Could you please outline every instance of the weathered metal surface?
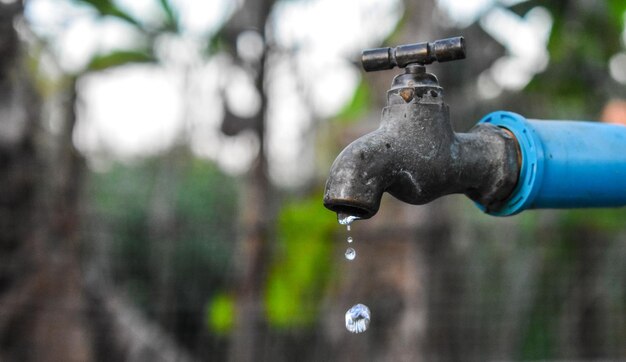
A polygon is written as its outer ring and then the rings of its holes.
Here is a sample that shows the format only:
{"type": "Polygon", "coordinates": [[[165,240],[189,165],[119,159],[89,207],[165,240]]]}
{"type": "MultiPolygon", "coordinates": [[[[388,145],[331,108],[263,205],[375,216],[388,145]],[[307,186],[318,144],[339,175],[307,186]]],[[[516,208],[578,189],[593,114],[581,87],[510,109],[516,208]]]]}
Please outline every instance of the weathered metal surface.
{"type": "Polygon", "coordinates": [[[362,56],[362,62],[363,68],[367,71],[373,71],[391,69],[396,66],[402,68],[410,64],[420,64],[424,65],[436,62],[443,62],[461,59],[465,58],[465,45],[463,37],[455,37],[436,41],[431,43],[427,42],[403,45],[393,48],[388,47],[364,50],[362,56]]]}
{"type": "Polygon", "coordinates": [[[450,124],[448,107],[443,100],[443,91],[434,75],[427,73],[422,65],[410,64],[404,73],[395,77],[387,94],[388,104],[383,110],[380,128],[353,142],[342,151],[333,164],[325,188],[324,205],[333,211],[370,219],[378,211],[382,194],[387,192],[402,201],[412,204],[425,204],[441,196],[454,193],[463,193],[489,209],[498,208],[514,189],[518,178],[519,168],[518,160],[519,154],[516,139],[502,129],[491,125],[478,125],[467,133],[455,133],[450,124]]]}

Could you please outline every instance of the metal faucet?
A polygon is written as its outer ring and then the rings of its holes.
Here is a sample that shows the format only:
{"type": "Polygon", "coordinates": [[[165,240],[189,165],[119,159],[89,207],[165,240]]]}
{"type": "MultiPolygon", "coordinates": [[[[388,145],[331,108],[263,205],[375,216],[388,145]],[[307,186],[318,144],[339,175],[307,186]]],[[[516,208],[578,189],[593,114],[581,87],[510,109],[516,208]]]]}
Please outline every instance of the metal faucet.
{"type": "Polygon", "coordinates": [[[412,204],[425,204],[441,196],[454,193],[463,193],[488,209],[496,208],[514,190],[519,172],[519,153],[513,136],[503,129],[490,124],[479,124],[467,133],[455,133],[451,125],[448,106],[444,103],[443,92],[435,75],[426,72],[425,65],[436,61],[443,62],[465,58],[465,45],[462,36],[429,43],[420,43],[391,48],[367,50],[363,53],[362,64],[366,71],[389,69],[395,66],[405,68],[405,72],[395,77],[387,94],[387,106],[383,109],[381,124],[378,129],[356,140],[343,150],[332,165],[324,196],[324,205],[332,211],[365,219],[377,214],[383,192],[387,192],[402,201],[412,204]]]}
{"type": "Polygon", "coordinates": [[[595,122],[529,120],[515,113],[500,111],[489,114],[467,133],[454,133],[450,122],[448,106],[443,102],[443,91],[434,75],[426,72],[425,66],[435,61],[441,62],[463,59],[465,55],[465,44],[463,37],[363,51],[362,62],[365,71],[390,69],[396,66],[405,69],[404,73],[396,76],[387,92],[387,106],[383,109],[380,127],[350,144],[339,155],[332,165],[324,194],[324,205],[343,219],[347,216],[365,219],[377,214],[383,192],[387,192],[402,201],[412,204],[424,204],[446,194],[463,193],[475,202],[479,208],[492,215],[507,216],[532,208],[612,207],[626,205],[626,127],[595,122]]]}

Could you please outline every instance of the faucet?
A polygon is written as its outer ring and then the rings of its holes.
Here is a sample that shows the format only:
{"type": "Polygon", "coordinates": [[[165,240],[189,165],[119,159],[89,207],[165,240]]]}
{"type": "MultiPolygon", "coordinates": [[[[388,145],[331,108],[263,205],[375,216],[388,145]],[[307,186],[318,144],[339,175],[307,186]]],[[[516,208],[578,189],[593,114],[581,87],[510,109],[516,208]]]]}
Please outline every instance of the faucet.
{"type": "Polygon", "coordinates": [[[626,127],[595,122],[529,120],[516,113],[500,111],[487,115],[467,133],[455,133],[451,125],[448,106],[444,103],[443,90],[434,74],[426,72],[425,65],[465,58],[465,42],[462,36],[437,41],[366,50],[362,56],[362,64],[366,72],[404,67],[404,73],[395,76],[387,93],[387,105],[382,111],[381,127],[349,144],[334,161],[325,187],[324,206],[338,214],[339,218],[368,219],[377,213],[383,193],[387,192],[403,202],[420,205],[445,195],[457,193],[466,194],[483,212],[498,216],[513,215],[527,209],[538,208],[602,207],[626,205],[626,127]]]}

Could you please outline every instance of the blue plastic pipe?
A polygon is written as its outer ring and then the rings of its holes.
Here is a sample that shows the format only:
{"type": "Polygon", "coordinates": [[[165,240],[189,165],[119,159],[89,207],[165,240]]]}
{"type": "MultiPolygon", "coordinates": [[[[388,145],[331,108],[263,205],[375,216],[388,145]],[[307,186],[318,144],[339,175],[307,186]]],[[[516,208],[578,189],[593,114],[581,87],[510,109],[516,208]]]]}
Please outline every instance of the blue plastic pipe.
{"type": "Polygon", "coordinates": [[[519,179],[516,187],[504,206],[498,210],[489,210],[490,214],[498,216],[512,215],[527,209],[551,208],[617,207],[626,205],[626,127],[596,122],[540,120],[531,120],[513,112],[497,111],[486,116],[478,123],[490,123],[508,130],[513,133],[519,143],[522,159],[519,179]]]}

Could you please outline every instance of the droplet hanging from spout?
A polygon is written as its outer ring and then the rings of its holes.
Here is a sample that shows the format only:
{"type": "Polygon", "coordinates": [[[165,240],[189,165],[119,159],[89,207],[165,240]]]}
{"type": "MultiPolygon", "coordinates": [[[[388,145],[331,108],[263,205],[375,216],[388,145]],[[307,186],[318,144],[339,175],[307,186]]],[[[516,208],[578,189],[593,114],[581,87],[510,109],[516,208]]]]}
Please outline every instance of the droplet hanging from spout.
{"type": "Polygon", "coordinates": [[[360,219],[360,217],[343,213],[337,213],[337,216],[339,224],[348,226],[352,224],[352,222],[353,222],[360,219]]]}

